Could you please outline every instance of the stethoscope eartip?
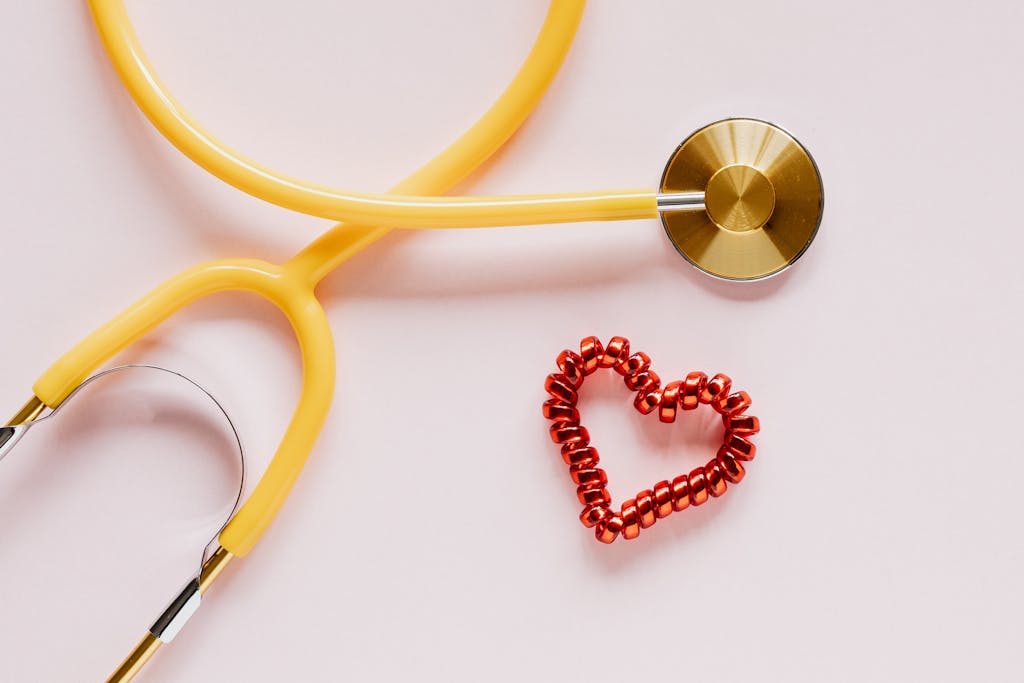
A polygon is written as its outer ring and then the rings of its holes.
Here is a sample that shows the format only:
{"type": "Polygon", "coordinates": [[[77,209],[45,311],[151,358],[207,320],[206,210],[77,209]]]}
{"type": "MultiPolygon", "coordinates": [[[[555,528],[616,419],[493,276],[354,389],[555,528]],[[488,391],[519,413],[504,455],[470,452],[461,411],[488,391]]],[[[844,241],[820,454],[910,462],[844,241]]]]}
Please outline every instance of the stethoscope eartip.
{"type": "Polygon", "coordinates": [[[778,126],[757,119],[733,118],[712,123],[698,130],[680,144],[668,162],[663,174],[660,189],[665,196],[681,196],[687,193],[704,193],[704,211],[661,210],[661,218],[668,237],[679,253],[697,268],[717,278],[740,281],[758,280],[778,274],[794,263],[808,248],[819,227],[823,211],[823,189],[819,171],[811,155],[793,136],[778,126]]]}

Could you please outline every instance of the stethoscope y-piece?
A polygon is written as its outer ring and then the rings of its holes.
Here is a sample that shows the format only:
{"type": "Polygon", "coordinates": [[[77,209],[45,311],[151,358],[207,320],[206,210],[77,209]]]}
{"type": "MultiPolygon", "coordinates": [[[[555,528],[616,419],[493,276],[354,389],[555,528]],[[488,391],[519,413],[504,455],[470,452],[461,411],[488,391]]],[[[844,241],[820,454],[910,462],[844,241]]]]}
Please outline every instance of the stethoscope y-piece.
{"type": "Polygon", "coordinates": [[[186,582],[183,589],[171,602],[149,629],[151,636],[164,643],[170,642],[199,607],[201,602],[203,570],[211,556],[211,550],[221,532],[239,507],[245,486],[245,455],[239,433],[227,410],[207,389],[190,378],[176,371],[153,365],[133,364],[115,367],[93,375],[77,386],[62,403],[48,413],[23,424],[0,428],[0,461],[7,456],[27,433],[40,425],[54,420],[71,401],[88,386],[111,374],[137,370],[159,372],[182,380],[191,388],[197,390],[213,405],[229,427],[237,448],[240,470],[239,485],[230,511],[209,542],[203,547],[198,572],[186,582]]]}

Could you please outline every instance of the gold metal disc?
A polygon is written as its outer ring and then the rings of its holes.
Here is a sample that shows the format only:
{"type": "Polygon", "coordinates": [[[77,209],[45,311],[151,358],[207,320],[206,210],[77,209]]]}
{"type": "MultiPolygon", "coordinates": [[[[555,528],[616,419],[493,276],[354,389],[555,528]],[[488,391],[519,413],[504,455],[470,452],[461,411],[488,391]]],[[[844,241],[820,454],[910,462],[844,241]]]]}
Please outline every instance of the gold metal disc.
{"type": "Polygon", "coordinates": [[[669,238],[680,254],[698,268],[715,277],[732,280],[757,280],[777,274],[795,262],[808,248],[818,229],[823,211],[823,190],[819,172],[810,154],[795,138],[781,128],[760,120],[737,118],[715,122],[695,132],[678,147],[665,168],[660,189],[662,193],[705,192],[705,211],[662,211],[661,218],[669,238]]]}

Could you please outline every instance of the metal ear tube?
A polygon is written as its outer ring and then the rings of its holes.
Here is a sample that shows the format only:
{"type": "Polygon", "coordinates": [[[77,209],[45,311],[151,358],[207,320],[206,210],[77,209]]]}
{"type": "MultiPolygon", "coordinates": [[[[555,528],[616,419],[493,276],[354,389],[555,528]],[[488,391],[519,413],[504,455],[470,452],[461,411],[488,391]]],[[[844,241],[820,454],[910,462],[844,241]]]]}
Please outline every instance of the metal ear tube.
{"type": "Polygon", "coordinates": [[[171,642],[200,607],[202,595],[216,577],[226,566],[233,556],[220,546],[211,553],[210,549],[216,542],[217,538],[239,507],[245,484],[245,455],[239,433],[227,410],[208,390],[190,378],[178,372],[158,366],[134,364],[115,367],[93,375],[77,386],[63,401],[44,416],[45,405],[35,397],[4,427],[0,429],[0,460],[7,456],[30,430],[55,418],[84,389],[103,377],[130,370],[144,370],[155,371],[179,378],[198,391],[214,405],[229,427],[238,450],[240,470],[239,485],[230,511],[209,542],[204,546],[198,570],[155,621],[139,644],[109,680],[117,682],[130,680],[162,644],[171,642]]]}

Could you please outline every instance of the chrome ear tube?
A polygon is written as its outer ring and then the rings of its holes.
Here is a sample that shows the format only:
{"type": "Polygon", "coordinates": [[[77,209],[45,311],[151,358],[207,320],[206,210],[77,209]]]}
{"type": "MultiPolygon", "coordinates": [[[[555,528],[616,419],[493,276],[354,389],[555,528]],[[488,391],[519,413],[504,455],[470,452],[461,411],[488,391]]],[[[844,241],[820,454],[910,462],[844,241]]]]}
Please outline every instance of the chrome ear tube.
{"type": "MultiPolygon", "coordinates": [[[[219,535],[239,507],[245,486],[246,463],[244,450],[238,430],[226,409],[205,387],[179,372],[158,366],[134,364],[115,367],[93,375],[77,386],[60,405],[44,415],[45,407],[40,401],[31,401],[13,418],[8,426],[0,428],[0,460],[9,455],[23,437],[34,428],[57,418],[61,411],[84,389],[101,378],[117,373],[133,370],[155,371],[180,379],[199,392],[213,405],[229,427],[238,454],[240,473],[238,486],[231,509],[210,540],[203,548],[198,569],[152,625],[142,643],[151,654],[160,644],[171,642],[200,607],[202,594],[227,563],[231,555],[221,548],[211,551],[219,535]]],[[[110,680],[128,680],[146,660],[129,657],[110,680]]]]}

